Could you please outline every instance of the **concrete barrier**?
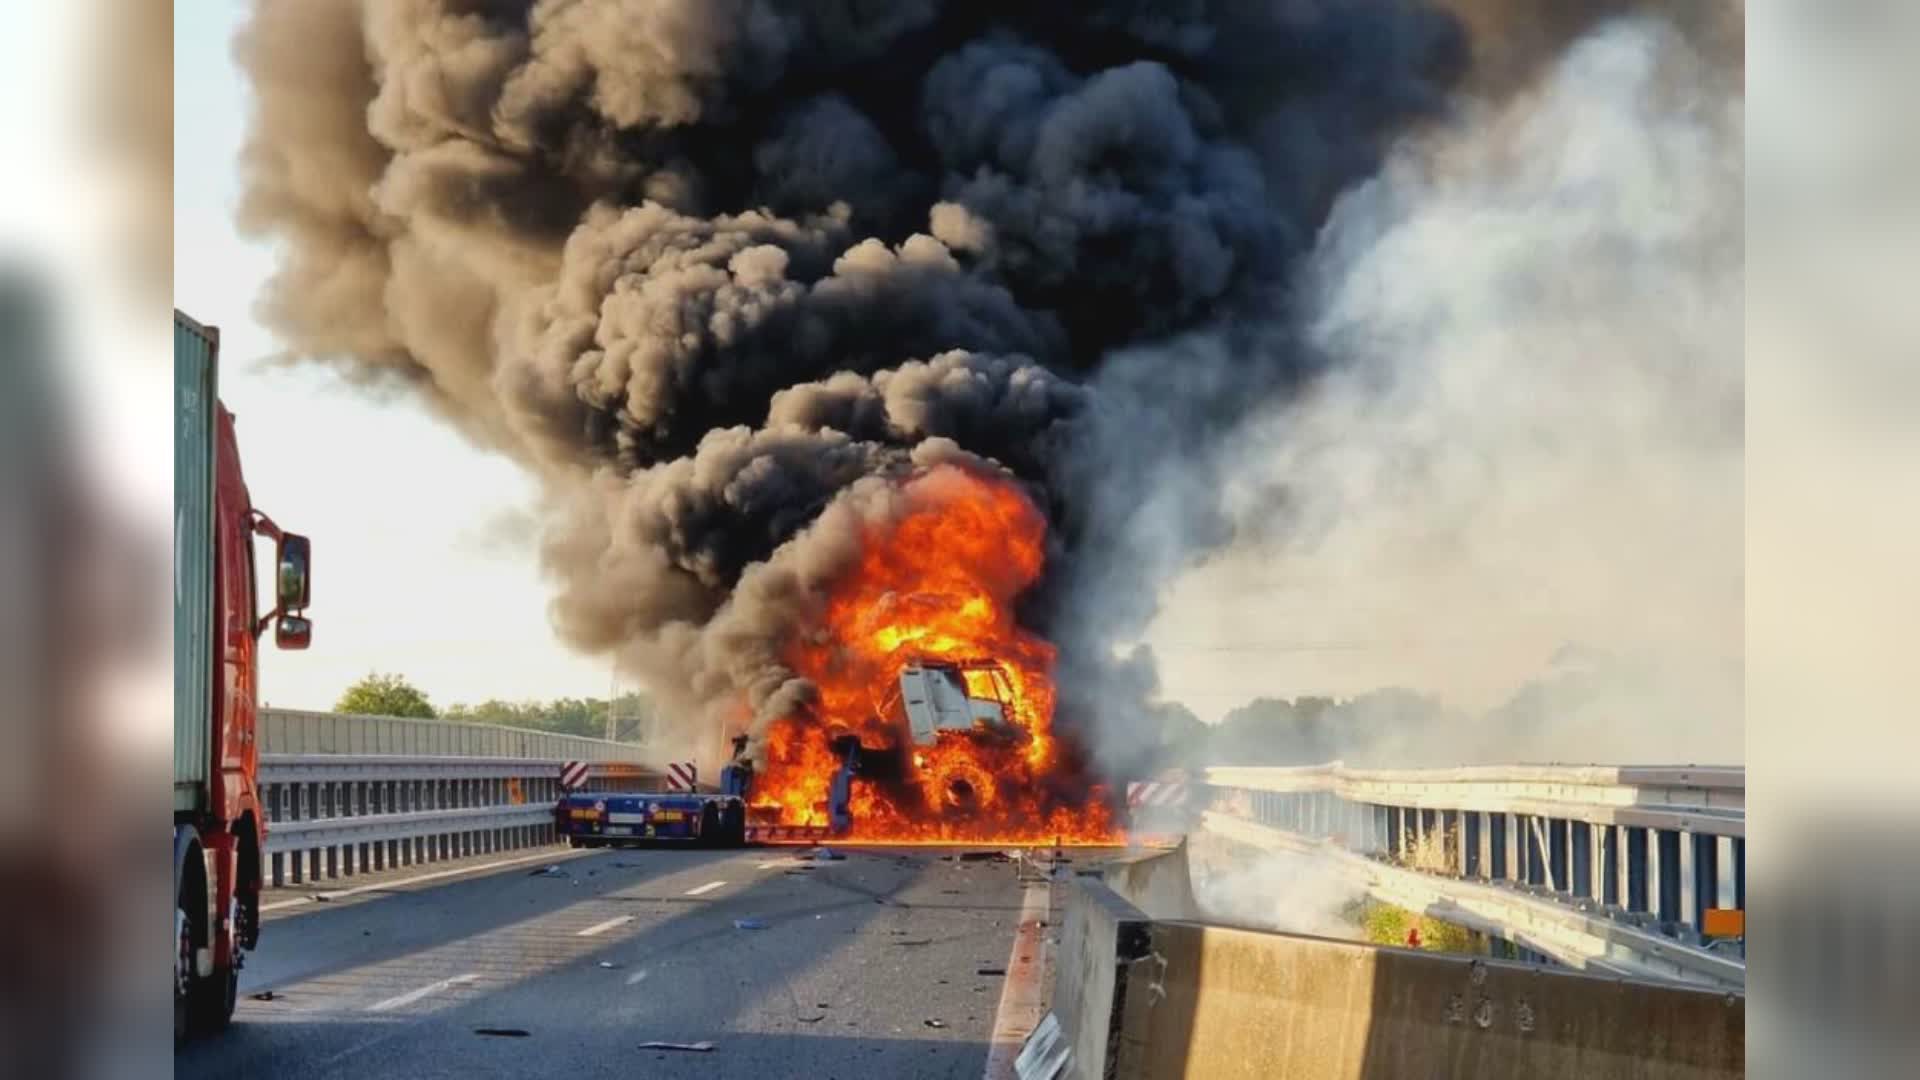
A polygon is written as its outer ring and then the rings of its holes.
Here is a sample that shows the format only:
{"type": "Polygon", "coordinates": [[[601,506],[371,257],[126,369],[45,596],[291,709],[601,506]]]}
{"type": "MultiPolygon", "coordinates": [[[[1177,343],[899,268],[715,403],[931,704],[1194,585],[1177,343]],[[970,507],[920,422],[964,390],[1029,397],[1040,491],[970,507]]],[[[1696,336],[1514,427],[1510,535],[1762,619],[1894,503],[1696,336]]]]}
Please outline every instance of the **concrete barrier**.
{"type": "Polygon", "coordinates": [[[1559,1076],[1610,1080],[1630,1078],[1731,1078],[1744,1076],[1744,999],[1737,995],[1670,985],[1633,982],[1497,961],[1169,921],[1151,926],[1149,953],[1128,970],[1111,1072],[1114,1077],[1305,1080],[1458,1076],[1493,1080],[1559,1076]]]}
{"type": "MultiPolygon", "coordinates": [[[[1156,918],[1101,879],[1086,874],[1072,881],[1055,966],[1054,1009],[1019,1057],[1023,1080],[1191,1077],[1209,1080],[1382,1080],[1401,1077],[1470,1076],[1492,1080],[1546,1076],[1648,1080],[1716,1080],[1744,1075],[1744,998],[1737,994],[1576,973],[1518,964],[1156,918]]],[[[1173,876],[1187,867],[1180,849],[1156,859],[1129,860],[1106,875],[1119,887],[1157,907],[1192,905],[1191,887],[1173,876]]]]}
{"type": "Polygon", "coordinates": [[[1120,897],[1155,919],[1198,919],[1201,914],[1194,894],[1186,839],[1168,851],[1148,852],[1117,859],[1103,869],[1102,876],[1108,887],[1120,897]]]}

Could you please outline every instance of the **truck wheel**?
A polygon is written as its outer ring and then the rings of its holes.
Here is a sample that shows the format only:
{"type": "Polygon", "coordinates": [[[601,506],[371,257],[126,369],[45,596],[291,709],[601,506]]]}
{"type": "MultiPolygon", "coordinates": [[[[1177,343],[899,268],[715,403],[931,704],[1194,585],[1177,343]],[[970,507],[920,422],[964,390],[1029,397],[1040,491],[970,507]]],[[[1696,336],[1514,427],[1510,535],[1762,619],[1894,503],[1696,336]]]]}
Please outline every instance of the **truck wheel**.
{"type": "Polygon", "coordinates": [[[189,919],[184,907],[176,903],[176,965],[174,995],[174,1036],[176,1047],[186,1040],[191,1028],[189,1003],[191,999],[193,946],[189,919]]]}
{"type": "Polygon", "coordinates": [[[722,842],[731,847],[743,847],[745,843],[745,818],[744,807],[732,804],[722,812],[722,842]]]}
{"type": "Polygon", "coordinates": [[[191,1027],[197,1032],[211,1034],[224,1029],[230,1024],[237,1002],[237,969],[231,966],[224,969],[217,969],[205,979],[194,979],[189,998],[189,1019],[191,1027]]]}
{"type": "Polygon", "coordinates": [[[702,810],[699,839],[703,847],[718,847],[723,845],[726,839],[722,834],[718,809],[711,803],[707,803],[702,810]]]}

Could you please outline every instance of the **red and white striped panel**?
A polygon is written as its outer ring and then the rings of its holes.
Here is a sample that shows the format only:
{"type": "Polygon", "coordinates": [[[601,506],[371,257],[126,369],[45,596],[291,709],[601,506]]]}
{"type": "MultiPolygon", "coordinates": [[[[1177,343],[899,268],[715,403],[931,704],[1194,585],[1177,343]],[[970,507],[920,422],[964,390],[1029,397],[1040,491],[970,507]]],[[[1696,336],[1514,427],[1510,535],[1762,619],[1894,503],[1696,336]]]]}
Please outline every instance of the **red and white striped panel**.
{"type": "Polygon", "coordinates": [[[1139,810],[1145,808],[1167,808],[1184,806],[1188,797],[1188,786],[1182,782],[1151,781],[1128,783],[1127,800],[1130,810],[1139,810]]]}
{"type": "Polygon", "coordinates": [[[697,766],[691,762],[673,762],[668,765],[667,774],[669,790],[692,792],[697,789],[697,766]]]}
{"type": "Polygon", "coordinates": [[[585,785],[589,771],[589,763],[581,761],[569,761],[564,764],[560,772],[559,781],[561,788],[568,790],[577,790],[585,785]]]}

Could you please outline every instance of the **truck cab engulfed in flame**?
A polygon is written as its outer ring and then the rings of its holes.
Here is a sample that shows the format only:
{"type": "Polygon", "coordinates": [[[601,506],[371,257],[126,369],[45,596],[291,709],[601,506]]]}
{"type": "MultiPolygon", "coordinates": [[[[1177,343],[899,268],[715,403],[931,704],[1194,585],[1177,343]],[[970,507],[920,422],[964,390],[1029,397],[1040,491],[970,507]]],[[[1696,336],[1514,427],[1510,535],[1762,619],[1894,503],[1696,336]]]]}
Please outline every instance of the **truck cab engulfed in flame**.
{"type": "Polygon", "coordinates": [[[1023,727],[1008,719],[1006,700],[1012,696],[1003,666],[994,661],[912,663],[903,668],[896,681],[898,687],[880,709],[882,717],[891,715],[892,696],[897,696],[905,715],[913,744],[923,747],[934,745],[942,732],[983,735],[1014,742],[1024,742],[1030,737],[1023,727]]]}

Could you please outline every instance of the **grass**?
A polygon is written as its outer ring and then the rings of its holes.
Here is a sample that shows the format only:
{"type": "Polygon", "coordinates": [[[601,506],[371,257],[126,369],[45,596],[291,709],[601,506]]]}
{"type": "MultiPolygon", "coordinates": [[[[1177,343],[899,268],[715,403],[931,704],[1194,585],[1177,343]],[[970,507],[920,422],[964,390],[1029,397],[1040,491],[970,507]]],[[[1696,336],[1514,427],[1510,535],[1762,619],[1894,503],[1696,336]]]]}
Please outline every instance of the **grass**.
{"type": "Polygon", "coordinates": [[[1447,953],[1484,954],[1487,950],[1471,931],[1400,907],[1373,900],[1359,900],[1349,907],[1346,915],[1364,930],[1365,941],[1376,944],[1409,948],[1409,932],[1418,929],[1421,950],[1447,953]]]}

